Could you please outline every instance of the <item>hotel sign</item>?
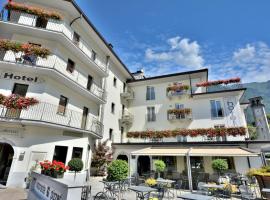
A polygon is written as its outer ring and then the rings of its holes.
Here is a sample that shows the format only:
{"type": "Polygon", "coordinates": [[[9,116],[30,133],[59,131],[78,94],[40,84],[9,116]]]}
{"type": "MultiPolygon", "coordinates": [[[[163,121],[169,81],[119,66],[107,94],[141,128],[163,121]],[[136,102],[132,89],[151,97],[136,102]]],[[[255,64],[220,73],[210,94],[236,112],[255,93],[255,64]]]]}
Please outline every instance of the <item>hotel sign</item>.
{"type": "Polygon", "coordinates": [[[31,83],[40,83],[44,81],[44,80],[41,79],[37,76],[32,76],[19,74],[12,72],[2,72],[0,76],[1,79],[11,80],[20,81],[31,83]]]}

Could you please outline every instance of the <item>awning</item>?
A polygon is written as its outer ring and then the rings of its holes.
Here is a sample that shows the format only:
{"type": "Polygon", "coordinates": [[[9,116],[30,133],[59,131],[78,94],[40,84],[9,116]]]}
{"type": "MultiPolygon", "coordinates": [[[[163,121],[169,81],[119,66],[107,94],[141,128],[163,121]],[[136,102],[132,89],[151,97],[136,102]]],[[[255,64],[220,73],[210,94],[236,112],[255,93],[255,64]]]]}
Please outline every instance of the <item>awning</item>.
{"type": "Polygon", "coordinates": [[[205,147],[194,147],[190,148],[186,147],[187,148],[171,147],[149,147],[139,150],[135,151],[130,154],[135,155],[140,155],[161,156],[186,156],[187,154],[190,156],[208,156],[235,157],[250,157],[259,156],[260,153],[256,153],[251,151],[252,150],[242,148],[240,147],[205,147]]]}
{"type": "Polygon", "coordinates": [[[146,148],[132,152],[131,154],[134,155],[143,155],[160,156],[184,156],[188,153],[189,149],[190,148],[178,148],[168,147],[164,148],[160,147],[148,147],[150,148],[146,148]]]}

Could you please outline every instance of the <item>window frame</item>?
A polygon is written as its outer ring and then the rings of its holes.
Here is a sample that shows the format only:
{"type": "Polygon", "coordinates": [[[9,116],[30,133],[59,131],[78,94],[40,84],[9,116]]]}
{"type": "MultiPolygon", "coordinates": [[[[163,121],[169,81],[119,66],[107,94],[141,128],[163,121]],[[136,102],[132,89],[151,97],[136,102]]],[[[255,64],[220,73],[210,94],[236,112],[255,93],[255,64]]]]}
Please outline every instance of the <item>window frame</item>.
{"type": "Polygon", "coordinates": [[[117,87],[117,78],[115,76],[113,79],[113,86],[116,87],[117,87]]]}
{"type": "Polygon", "coordinates": [[[82,159],[83,155],[83,150],[85,150],[81,147],[73,147],[72,150],[72,155],[71,159],[76,158],[82,159]],[[81,150],[80,154],[82,155],[79,157],[75,157],[74,155],[74,151],[75,149],[80,150],[81,150]]]}
{"type": "Polygon", "coordinates": [[[155,122],[157,117],[156,116],[156,111],[155,106],[147,106],[147,122],[155,122]]]}
{"type": "Polygon", "coordinates": [[[67,107],[69,100],[68,98],[62,95],[60,95],[59,102],[57,110],[57,114],[60,115],[64,116],[66,113],[67,107]],[[65,100],[65,105],[62,107],[64,107],[64,111],[62,112],[59,111],[60,106],[63,106],[61,105],[60,105],[61,99],[65,99],[66,101],[65,100]]]}
{"type": "Polygon", "coordinates": [[[75,70],[75,66],[76,66],[75,62],[69,58],[68,59],[67,66],[66,67],[66,71],[70,73],[71,74],[73,74],[75,70]]]}
{"type": "Polygon", "coordinates": [[[218,118],[223,118],[224,116],[224,109],[222,105],[221,100],[210,100],[210,101],[211,118],[215,119],[218,118]],[[219,113],[221,110],[222,114],[220,115],[219,113]],[[213,110],[215,112],[215,116],[213,112],[213,110]],[[220,108],[217,107],[221,106],[220,107],[220,108]],[[219,102],[219,106],[218,104],[219,102]],[[215,104],[212,104],[213,103],[215,104]]]}
{"type": "Polygon", "coordinates": [[[155,96],[156,96],[155,93],[155,87],[153,86],[147,86],[146,89],[146,101],[156,100],[154,99],[156,99],[155,96]]]}
{"type": "Polygon", "coordinates": [[[111,113],[114,114],[115,114],[115,103],[112,102],[111,105],[111,113]]]}

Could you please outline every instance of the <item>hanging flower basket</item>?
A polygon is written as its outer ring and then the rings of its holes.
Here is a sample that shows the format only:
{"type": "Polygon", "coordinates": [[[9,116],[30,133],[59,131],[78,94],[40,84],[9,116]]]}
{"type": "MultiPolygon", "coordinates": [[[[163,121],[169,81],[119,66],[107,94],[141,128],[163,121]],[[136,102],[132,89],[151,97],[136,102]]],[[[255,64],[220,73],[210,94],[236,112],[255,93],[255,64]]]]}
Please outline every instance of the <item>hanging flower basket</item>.
{"type": "Polygon", "coordinates": [[[190,88],[189,85],[182,85],[174,84],[176,85],[168,86],[167,88],[167,92],[171,92],[169,91],[176,92],[185,91],[189,89],[190,88]]]}
{"type": "Polygon", "coordinates": [[[35,45],[30,44],[26,43],[22,43],[15,41],[4,39],[0,39],[0,50],[5,51],[11,51],[15,53],[22,52],[26,55],[34,55],[38,57],[45,58],[51,54],[50,50],[46,48],[35,45]]]}
{"type": "Polygon", "coordinates": [[[32,6],[27,5],[22,3],[13,2],[9,1],[5,6],[5,7],[7,10],[11,10],[23,12],[30,14],[36,15],[43,18],[47,19],[49,18],[57,20],[62,20],[62,15],[55,11],[51,11],[43,8],[32,6]]]}
{"type": "Polygon", "coordinates": [[[2,103],[6,108],[11,109],[15,109],[15,110],[19,109],[19,110],[23,109],[27,109],[31,106],[38,104],[39,102],[38,100],[34,98],[24,97],[14,94],[11,95],[7,97],[4,97],[4,101],[3,99],[2,103]]]}
{"type": "Polygon", "coordinates": [[[208,87],[210,86],[223,85],[221,84],[226,85],[236,83],[238,83],[242,80],[238,77],[235,78],[234,78],[223,80],[209,81],[198,83],[195,85],[198,87],[208,87]]]}
{"type": "Polygon", "coordinates": [[[189,108],[185,108],[181,109],[172,109],[168,110],[168,114],[176,114],[174,115],[179,114],[187,114],[187,115],[191,114],[191,109],[189,108]]]}
{"type": "Polygon", "coordinates": [[[192,137],[203,136],[211,137],[222,136],[245,136],[246,134],[246,128],[242,127],[235,127],[233,128],[218,128],[198,129],[182,129],[172,130],[154,131],[150,131],[148,130],[144,131],[140,131],[128,132],[127,134],[127,138],[144,138],[142,139],[149,138],[166,138],[180,136],[188,136],[192,137]]]}

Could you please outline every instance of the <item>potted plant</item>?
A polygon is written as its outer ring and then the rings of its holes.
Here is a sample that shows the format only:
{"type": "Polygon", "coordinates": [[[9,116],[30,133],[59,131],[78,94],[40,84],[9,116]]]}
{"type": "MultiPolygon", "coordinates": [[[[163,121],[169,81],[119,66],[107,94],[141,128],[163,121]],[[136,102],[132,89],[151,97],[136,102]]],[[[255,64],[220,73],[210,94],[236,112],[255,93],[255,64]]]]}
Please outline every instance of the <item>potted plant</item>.
{"type": "Polygon", "coordinates": [[[128,163],[126,161],[122,160],[114,160],[114,161],[110,163],[107,169],[108,173],[107,180],[110,181],[121,181],[128,177],[128,163]]]}
{"type": "Polygon", "coordinates": [[[155,187],[153,186],[157,185],[157,181],[153,178],[149,178],[145,180],[145,184],[149,186],[150,187],[155,187]]]}
{"type": "Polygon", "coordinates": [[[224,174],[224,171],[228,170],[228,164],[226,160],[222,159],[216,159],[212,161],[212,166],[213,170],[214,170],[218,173],[219,177],[223,172],[224,174]]]}
{"type": "MultiPolygon", "coordinates": [[[[270,188],[270,166],[265,166],[257,169],[250,169],[247,174],[248,177],[255,177],[257,179],[261,192],[263,188],[270,188]]],[[[270,195],[264,194],[263,193],[264,197],[266,197],[268,200],[270,197],[270,195]]]]}
{"type": "Polygon", "coordinates": [[[154,160],[155,169],[158,174],[158,178],[160,178],[160,174],[162,171],[163,173],[166,167],[166,165],[163,160],[156,160],[155,162],[154,160]]]}
{"type": "Polygon", "coordinates": [[[71,159],[68,163],[68,166],[70,171],[74,171],[75,172],[74,179],[74,181],[76,177],[76,173],[81,171],[83,168],[83,161],[79,158],[75,158],[71,159]]]}
{"type": "Polygon", "coordinates": [[[68,166],[64,166],[66,165],[62,162],[56,161],[55,160],[51,162],[47,160],[43,161],[45,162],[40,162],[41,172],[41,174],[55,178],[63,178],[64,174],[69,168],[68,166]]]}

